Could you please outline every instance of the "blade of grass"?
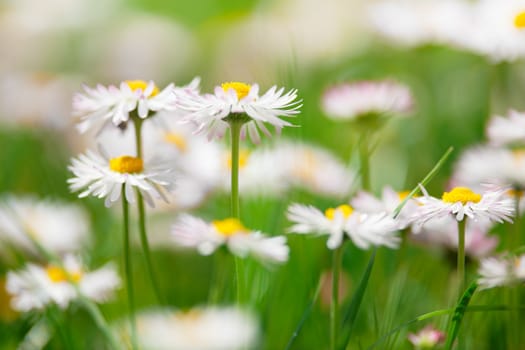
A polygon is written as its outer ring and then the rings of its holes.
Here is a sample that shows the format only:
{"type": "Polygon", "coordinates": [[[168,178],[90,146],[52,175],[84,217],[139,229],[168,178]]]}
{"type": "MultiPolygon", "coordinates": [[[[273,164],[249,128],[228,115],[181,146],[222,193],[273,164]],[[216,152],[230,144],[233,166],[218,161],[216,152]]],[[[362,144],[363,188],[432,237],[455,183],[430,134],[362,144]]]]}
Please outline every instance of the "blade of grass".
{"type": "Polygon", "coordinates": [[[322,278],[320,278],[313,296],[311,301],[308,305],[303,313],[303,315],[287,344],[285,350],[289,350],[297,337],[303,326],[305,322],[309,316],[313,308],[313,307],[317,301],[321,288],[322,283],[322,278]]]}
{"type": "Polygon", "coordinates": [[[353,296],[348,308],[344,314],[345,315],[343,321],[342,326],[342,330],[341,334],[343,334],[342,339],[344,340],[340,344],[339,349],[345,349],[350,339],[351,333],[361,304],[365,293],[375,260],[376,253],[377,249],[374,249],[362,278],[353,296]]]}
{"type": "Polygon", "coordinates": [[[449,350],[453,347],[453,343],[459,332],[460,327],[465,313],[468,305],[476,290],[478,286],[476,282],[473,282],[465,291],[460,298],[458,303],[455,308],[450,324],[448,328],[447,337],[445,345],[445,349],[449,350]]]}
{"type": "Polygon", "coordinates": [[[453,151],[454,149],[451,145],[447,150],[432,169],[430,171],[409,194],[396,208],[394,211],[394,218],[396,218],[408,200],[418,193],[420,189],[420,185],[426,186],[438,172],[447,160],[453,151]]]}

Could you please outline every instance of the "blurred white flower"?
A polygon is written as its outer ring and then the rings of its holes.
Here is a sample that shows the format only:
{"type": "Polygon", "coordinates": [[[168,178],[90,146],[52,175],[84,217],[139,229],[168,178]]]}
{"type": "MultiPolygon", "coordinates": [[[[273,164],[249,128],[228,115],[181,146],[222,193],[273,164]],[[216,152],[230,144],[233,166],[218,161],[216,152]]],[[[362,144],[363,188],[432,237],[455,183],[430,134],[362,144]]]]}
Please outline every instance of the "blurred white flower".
{"type": "Polygon", "coordinates": [[[179,107],[190,112],[183,119],[187,122],[196,123],[198,127],[197,132],[206,132],[209,139],[221,138],[229,126],[227,119],[247,121],[243,124],[240,137],[245,138],[247,133],[255,144],[260,142],[260,131],[270,137],[270,131],[266,128],[265,123],[272,124],[278,134],[284,126],[293,126],[290,122],[283,120],[278,117],[291,117],[299,113],[301,105],[301,100],[297,100],[297,90],[293,89],[284,94],[284,88],[272,87],[260,97],[258,84],[249,85],[239,82],[228,82],[214,88],[214,94],[196,95],[181,95],[177,103],[179,107]]]}
{"type": "Polygon", "coordinates": [[[373,3],[368,8],[369,26],[379,34],[397,44],[408,46],[414,46],[432,43],[452,44],[459,36],[464,35],[465,29],[470,25],[472,14],[471,4],[461,0],[432,0],[428,1],[416,0],[401,1],[397,0],[386,0],[373,3]]]}
{"type": "Polygon", "coordinates": [[[350,83],[344,83],[332,86],[325,90],[322,97],[321,105],[324,113],[330,118],[336,120],[350,120],[355,119],[369,115],[401,115],[410,111],[413,105],[413,98],[410,89],[406,86],[396,82],[384,80],[386,81],[365,81],[350,83]]]}
{"type": "Polygon", "coordinates": [[[317,146],[302,142],[284,142],[277,145],[275,149],[276,157],[275,164],[278,164],[283,170],[286,181],[292,186],[301,188],[315,194],[336,198],[341,198],[346,196],[350,192],[352,183],[356,180],[357,174],[340,160],[327,150],[317,146]]]}
{"type": "Polygon", "coordinates": [[[367,249],[371,246],[386,246],[390,248],[396,248],[401,240],[397,235],[398,223],[386,213],[381,213],[369,214],[358,212],[348,205],[341,205],[336,208],[328,208],[324,214],[319,210],[312,206],[308,206],[295,203],[289,206],[287,213],[287,217],[294,224],[287,230],[291,233],[307,234],[328,235],[327,246],[330,249],[335,249],[342,245],[345,235],[357,246],[362,249],[367,249]]]}
{"type": "Polygon", "coordinates": [[[409,341],[414,345],[415,349],[419,350],[428,349],[433,349],[444,342],[446,338],[446,334],[443,332],[436,329],[431,325],[428,325],[416,333],[409,333],[408,336],[409,341]]]}
{"type": "Polygon", "coordinates": [[[89,221],[86,213],[80,206],[55,200],[41,200],[31,196],[18,197],[12,196],[7,196],[0,201],[0,239],[2,243],[0,250],[5,250],[8,245],[36,255],[38,251],[31,240],[35,240],[46,249],[57,254],[63,254],[80,250],[89,243],[89,221]]]}
{"type": "Polygon", "coordinates": [[[155,160],[145,164],[142,159],[130,156],[122,156],[109,159],[108,155],[101,155],[91,151],[72,159],[71,164],[68,168],[75,176],[67,180],[72,192],[82,191],[79,195],[80,199],[90,195],[99,198],[105,198],[105,205],[108,207],[119,201],[123,191],[127,202],[135,203],[135,188],[139,191],[150,206],[154,207],[153,197],[168,202],[165,192],[171,191],[174,184],[173,172],[165,163],[155,160]]]}
{"type": "Polygon", "coordinates": [[[441,199],[429,196],[428,192],[421,185],[423,196],[416,198],[416,200],[420,205],[417,211],[413,216],[413,222],[417,227],[432,219],[436,219],[447,216],[452,216],[458,221],[462,221],[467,217],[474,220],[484,219],[488,219],[492,221],[501,222],[505,221],[512,222],[512,217],[514,214],[514,203],[507,195],[507,189],[488,190],[481,195],[465,187],[455,187],[449,192],[444,192],[441,199]]]}
{"type": "Polygon", "coordinates": [[[256,345],[259,332],[257,321],[253,315],[246,311],[232,307],[207,307],[205,308],[195,308],[188,311],[177,311],[166,309],[147,311],[137,315],[137,332],[138,342],[141,349],[150,350],[227,350],[253,349],[256,345]]]}
{"type": "Polygon", "coordinates": [[[91,272],[86,271],[78,259],[72,255],[67,255],[63,261],[63,266],[52,265],[40,266],[30,263],[23,270],[15,272],[8,272],[7,277],[6,289],[13,297],[11,302],[14,309],[20,311],[29,311],[35,309],[43,309],[49,304],[57,304],[61,309],[65,309],[74,300],[79,297],[79,293],[85,297],[99,303],[107,301],[113,294],[114,290],[120,286],[120,279],[112,265],[107,265],[91,272]]]}
{"type": "Polygon", "coordinates": [[[173,111],[177,109],[176,102],[178,96],[197,93],[200,78],[195,78],[188,86],[178,87],[171,83],[161,91],[153,81],[131,80],[121,82],[119,87],[112,85],[107,87],[100,84],[93,88],[83,85],[84,93],[76,93],[73,99],[73,114],[80,119],[78,126],[79,131],[83,133],[92,128],[99,130],[110,123],[118,127],[126,124],[130,118],[130,113],[135,113],[139,118],[144,119],[150,116],[152,112],[167,111],[173,111]]]}
{"type": "Polygon", "coordinates": [[[461,47],[487,57],[493,62],[512,61],[525,57],[525,1],[521,0],[508,0],[504,1],[492,0],[480,0],[472,5],[472,19],[462,35],[458,36],[456,43],[461,47]]]}
{"type": "Polygon", "coordinates": [[[196,38],[193,32],[178,22],[172,17],[141,12],[122,13],[112,20],[108,27],[104,28],[104,35],[91,35],[90,39],[85,50],[85,60],[94,66],[95,74],[111,81],[120,81],[133,76],[148,77],[155,81],[163,81],[166,77],[168,71],[170,77],[184,76],[193,69],[188,68],[193,64],[192,60],[199,55],[196,38]]]}
{"type": "Polygon", "coordinates": [[[0,76],[0,122],[7,125],[11,125],[31,127],[44,127],[49,129],[62,131],[67,129],[70,125],[71,108],[70,103],[73,93],[74,87],[78,86],[78,78],[72,76],[56,75],[48,73],[15,72],[11,71],[0,76]],[[20,91],[24,91],[24,99],[19,99],[20,91]]]}
{"type": "Polygon", "coordinates": [[[478,283],[482,289],[487,289],[501,286],[505,286],[525,282],[525,254],[517,257],[511,255],[504,257],[490,257],[482,260],[478,272],[479,276],[478,283]]]}
{"type": "Polygon", "coordinates": [[[246,228],[238,219],[232,218],[213,221],[209,223],[201,219],[185,214],[187,215],[181,215],[173,226],[171,231],[173,242],[177,245],[197,249],[200,254],[205,255],[209,255],[222,246],[226,246],[233,254],[244,258],[250,255],[263,262],[269,262],[282,263],[288,261],[289,248],[286,244],[286,237],[282,236],[278,236],[270,237],[257,231],[252,231],[246,228]]]}
{"type": "MultiPolygon", "coordinates": [[[[446,216],[438,219],[432,219],[428,221],[420,227],[414,227],[411,238],[417,242],[433,246],[441,246],[456,251],[458,247],[458,229],[456,220],[450,216],[446,216]]],[[[475,221],[471,220],[467,221],[465,232],[465,253],[472,258],[477,259],[489,255],[497,246],[499,242],[499,237],[487,234],[493,224],[488,220],[479,219],[475,221]]]]}
{"type": "Polygon", "coordinates": [[[525,153],[523,149],[516,149],[512,150],[504,148],[500,148],[485,146],[478,146],[464,152],[456,163],[453,178],[453,183],[467,184],[472,187],[477,186],[481,183],[489,183],[518,188],[525,188],[525,153]]]}
{"type": "MultiPolygon", "coordinates": [[[[409,191],[398,192],[394,191],[392,187],[386,185],[383,189],[381,198],[377,198],[371,194],[365,191],[360,191],[351,199],[350,204],[357,210],[364,213],[375,213],[386,212],[392,214],[408,195],[409,191]]],[[[417,203],[412,197],[405,203],[396,220],[399,222],[399,228],[402,229],[406,228],[410,223],[410,219],[417,208],[417,203]]]]}
{"type": "Polygon", "coordinates": [[[497,147],[502,146],[510,146],[516,144],[525,144],[525,113],[512,110],[510,110],[507,116],[493,116],[489,121],[486,132],[490,144],[497,147]]]}

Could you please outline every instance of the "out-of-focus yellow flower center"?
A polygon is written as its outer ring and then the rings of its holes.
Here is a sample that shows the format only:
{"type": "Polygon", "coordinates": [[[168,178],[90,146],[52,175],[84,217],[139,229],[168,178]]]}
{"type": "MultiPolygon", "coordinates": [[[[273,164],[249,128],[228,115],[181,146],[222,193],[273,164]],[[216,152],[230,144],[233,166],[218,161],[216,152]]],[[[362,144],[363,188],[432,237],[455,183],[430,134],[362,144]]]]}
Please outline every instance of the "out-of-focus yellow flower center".
{"type": "Polygon", "coordinates": [[[337,211],[342,212],[344,218],[348,218],[352,213],[354,209],[350,206],[346,204],[344,204],[334,208],[329,208],[325,210],[325,215],[329,220],[333,220],[337,211]]]}
{"type": "Polygon", "coordinates": [[[15,320],[18,314],[10,305],[11,305],[12,296],[7,292],[6,287],[6,282],[5,278],[1,278],[0,281],[0,320],[9,322],[15,320]]]}
{"type": "Polygon", "coordinates": [[[222,220],[216,220],[211,223],[217,231],[223,236],[228,237],[240,233],[245,233],[248,231],[238,219],[234,218],[229,218],[222,220]]]}
{"type": "Polygon", "coordinates": [[[514,24],[516,28],[521,29],[525,29],[525,10],[516,15],[514,19],[514,24]]]}
{"type": "Polygon", "coordinates": [[[443,193],[442,198],[443,202],[452,203],[460,202],[463,204],[469,203],[467,202],[477,203],[481,200],[482,196],[465,187],[455,187],[452,191],[443,193]]]}
{"type": "MultiPolygon", "coordinates": [[[[132,91],[136,91],[140,89],[143,93],[145,91],[148,85],[148,82],[141,80],[127,80],[126,83],[130,88],[132,91]]],[[[148,97],[153,97],[159,93],[159,90],[157,86],[154,86],[154,87],[151,93],[148,97]]]]}
{"type": "Polygon", "coordinates": [[[139,173],[143,171],[143,159],[130,156],[122,156],[116,158],[110,159],[110,163],[109,165],[111,170],[116,172],[123,173],[139,173]]]}
{"type": "Polygon", "coordinates": [[[177,133],[171,132],[170,133],[166,133],[164,136],[164,140],[168,143],[175,145],[179,150],[183,152],[186,151],[187,147],[187,143],[185,138],[181,135],[177,133]]]}
{"type": "MultiPolygon", "coordinates": [[[[239,153],[239,168],[243,168],[246,167],[247,164],[250,156],[250,152],[247,150],[240,150],[239,153]]],[[[231,169],[232,169],[232,162],[231,153],[228,157],[227,162],[228,168],[231,169]]]]}
{"type": "Polygon", "coordinates": [[[239,101],[240,100],[247,96],[250,91],[251,87],[250,85],[240,82],[227,82],[220,85],[225,92],[227,92],[231,89],[235,90],[236,93],[239,101]]]}
{"type": "Polygon", "coordinates": [[[524,195],[524,191],[520,189],[509,189],[507,192],[507,194],[511,197],[515,198],[519,198],[524,195]]]}
{"type": "Polygon", "coordinates": [[[74,282],[78,282],[81,280],[82,276],[82,272],[78,271],[66,273],[66,272],[63,268],[51,265],[46,268],[46,272],[49,278],[52,282],[57,283],[69,281],[69,279],[74,282]]]}

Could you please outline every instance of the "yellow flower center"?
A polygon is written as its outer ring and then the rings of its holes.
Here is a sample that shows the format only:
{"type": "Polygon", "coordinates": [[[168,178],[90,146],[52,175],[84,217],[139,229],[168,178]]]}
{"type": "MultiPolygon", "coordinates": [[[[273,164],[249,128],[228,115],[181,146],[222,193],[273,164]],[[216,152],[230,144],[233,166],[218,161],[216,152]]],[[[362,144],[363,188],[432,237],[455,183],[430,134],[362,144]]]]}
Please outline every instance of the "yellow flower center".
{"type": "Polygon", "coordinates": [[[116,172],[123,173],[139,173],[143,171],[143,159],[130,156],[122,156],[120,157],[110,159],[110,163],[109,165],[111,170],[116,172]]]}
{"type": "Polygon", "coordinates": [[[452,191],[443,193],[442,198],[443,202],[452,203],[460,202],[463,204],[469,203],[467,202],[477,203],[481,200],[482,196],[465,187],[455,187],[452,191]]]}
{"type": "Polygon", "coordinates": [[[329,220],[333,220],[337,211],[342,212],[344,218],[348,218],[352,213],[354,209],[350,206],[346,204],[344,204],[334,208],[329,208],[325,210],[325,215],[329,220]]]}
{"type": "Polygon", "coordinates": [[[222,235],[226,237],[229,237],[236,234],[241,233],[245,233],[248,231],[238,219],[234,218],[229,218],[222,220],[216,220],[211,223],[217,231],[222,235]]]}
{"type": "Polygon", "coordinates": [[[51,265],[46,268],[46,272],[50,280],[55,283],[66,282],[70,280],[76,283],[80,281],[82,277],[82,272],[80,271],[71,272],[67,273],[63,268],[51,265]]]}
{"type": "MultiPolygon", "coordinates": [[[[247,164],[250,156],[250,152],[247,150],[240,150],[239,153],[239,168],[243,168],[246,167],[247,164]]],[[[231,169],[232,169],[232,162],[231,153],[228,157],[227,162],[228,168],[231,169]]]]}
{"type": "Polygon", "coordinates": [[[166,133],[164,136],[164,140],[168,143],[175,145],[180,151],[184,152],[187,148],[187,143],[185,138],[181,135],[177,133],[169,132],[171,133],[166,133]]]}
{"type": "Polygon", "coordinates": [[[231,89],[235,90],[236,94],[237,94],[238,100],[240,100],[246,96],[247,96],[250,91],[251,87],[250,85],[244,83],[238,82],[227,82],[220,85],[225,92],[227,92],[231,89]]]}
{"type": "MultiPolygon", "coordinates": [[[[134,92],[140,89],[143,93],[145,91],[148,85],[148,82],[141,80],[127,80],[126,83],[130,88],[134,92]]],[[[151,93],[148,97],[153,97],[159,93],[159,89],[155,85],[151,93]]]]}
{"type": "Polygon", "coordinates": [[[525,29],[525,10],[516,15],[514,19],[514,24],[516,28],[521,29],[525,29]]]}

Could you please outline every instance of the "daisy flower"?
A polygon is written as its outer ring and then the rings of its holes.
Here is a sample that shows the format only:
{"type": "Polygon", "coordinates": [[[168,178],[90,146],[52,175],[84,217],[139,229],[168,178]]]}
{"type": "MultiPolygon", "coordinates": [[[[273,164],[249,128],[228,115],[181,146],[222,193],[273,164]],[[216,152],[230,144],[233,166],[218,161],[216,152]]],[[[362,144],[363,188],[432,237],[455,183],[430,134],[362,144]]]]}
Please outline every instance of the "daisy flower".
{"type": "MultiPolygon", "coordinates": [[[[492,117],[487,126],[487,135],[490,144],[497,147],[517,144],[525,144],[525,113],[512,110],[510,110],[507,116],[496,116],[492,117]]],[[[524,13],[524,19],[525,17],[525,11],[524,13]]]]}
{"type": "Polygon", "coordinates": [[[181,215],[172,228],[171,233],[172,238],[175,244],[180,246],[194,248],[202,255],[209,255],[222,246],[226,246],[233,254],[243,258],[249,255],[251,255],[260,260],[278,263],[282,263],[288,261],[289,248],[286,244],[286,238],[282,236],[269,237],[261,232],[248,230],[238,219],[232,218],[213,221],[209,223],[201,219],[185,214],[187,215],[181,215]]]}
{"type": "Polygon", "coordinates": [[[489,190],[482,194],[475,193],[471,189],[464,187],[455,187],[449,192],[444,192],[441,199],[439,199],[429,196],[428,192],[421,186],[424,196],[415,199],[421,204],[413,217],[415,225],[421,225],[431,219],[435,219],[451,215],[458,221],[462,221],[466,217],[476,220],[483,218],[498,222],[506,221],[511,222],[514,214],[514,203],[507,195],[507,189],[489,190]]]}
{"type": "Polygon", "coordinates": [[[398,246],[400,239],[397,235],[398,223],[386,213],[367,214],[356,211],[350,206],[346,204],[341,205],[336,208],[329,208],[323,213],[315,207],[298,204],[294,203],[288,208],[287,217],[294,225],[290,227],[289,232],[304,234],[310,233],[324,235],[329,235],[327,246],[330,249],[335,249],[342,245],[345,235],[358,247],[362,249],[368,249],[371,245],[379,246],[383,245],[393,249],[398,246]]]}
{"type": "Polygon", "coordinates": [[[6,289],[12,296],[11,304],[15,310],[24,312],[36,309],[43,309],[49,304],[56,304],[62,309],[67,308],[70,303],[81,295],[99,303],[107,301],[112,295],[114,290],[120,285],[120,280],[113,266],[107,265],[91,272],[86,271],[77,258],[72,255],[67,255],[63,261],[63,266],[52,265],[41,266],[30,263],[23,270],[15,272],[8,272],[7,276],[6,289]]]}
{"type": "Polygon", "coordinates": [[[353,83],[344,83],[332,86],[325,90],[322,96],[321,105],[323,112],[330,118],[336,120],[353,120],[367,116],[399,114],[407,113],[412,109],[413,103],[413,98],[410,89],[406,86],[393,81],[362,81],[353,83]]]}
{"type": "Polygon", "coordinates": [[[137,335],[139,348],[146,349],[166,350],[170,349],[179,350],[221,350],[252,349],[256,347],[259,331],[257,321],[251,313],[237,308],[225,306],[221,307],[206,307],[196,308],[186,311],[181,311],[166,309],[154,310],[143,312],[137,316],[137,335]]]}
{"type": "Polygon", "coordinates": [[[485,289],[525,282],[525,254],[517,257],[513,256],[501,257],[490,257],[482,260],[478,271],[479,277],[478,282],[481,288],[485,289]]]}
{"type": "MultiPolygon", "coordinates": [[[[364,191],[360,191],[354,196],[350,202],[353,208],[364,213],[377,213],[384,212],[393,213],[402,202],[409,195],[410,191],[397,192],[390,186],[383,187],[383,189],[381,198],[377,198],[370,193],[364,191]]],[[[416,201],[412,198],[406,202],[396,220],[399,222],[399,228],[402,229],[406,228],[410,223],[410,218],[416,209],[417,205],[416,201]]]]}
{"type": "Polygon", "coordinates": [[[36,254],[37,250],[32,240],[35,240],[47,250],[54,253],[62,254],[79,250],[89,242],[89,220],[86,212],[79,206],[55,200],[40,200],[35,197],[29,196],[18,197],[12,196],[6,196],[0,203],[0,240],[13,246],[29,253],[36,254]]]}
{"type": "Polygon", "coordinates": [[[428,325],[416,333],[408,333],[408,339],[416,349],[420,350],[425,349],[434,349],[438,345],[444,343],[446,338],[446,334],[436,329],[431,325],[428,325]]]}
{"type": "Polygon", "coordinates": [[[73,115],[81,120],[78,126],[79,131],[83,133],[92,128],[102,129],[106,125],[110,123],[116,126],[121,126],[126,124],[130,118],[130,113],[135,113],[139,118],[144,119],[156,112],[163,111],[172,111],[177,109],[176,104],[177,96],[181,96],[187,94],[196,94],[198,89],[199,79],[195,78],[189,85],[182,87],[177,87],[172,83],[162,90],[157,87],[153,81],[131,80],[121,82],[120,86],[111,85],[107,87],[99,84],[95,89],[84,85],[84,93],[78,93],[73,96],[73,115]]]}
{"type": "Polygon", "coordinates": [[[76,176],[67,180],[72,192],[82,191],[79,195],[80,199],[90,195],[99,198],[105,198],[105,206],[109,207],[119,200],[124,190],[125,199],[130,203],[135,203],[134,189],[138,190],[150,206],[154,207],[153,198],[160,198],[168,202],[165,192],[171,191],[174,183],[172,170],[159,161],[153,161],[145,164],[142,159],[130,156],[122,156],[114,158],[88,151],[77,158],[73,158],[71,165],[67,168],[76,176]]]}
{"type": "Polygon", "coordinates": [[[206,94],[202,96],[194,95],[181,95],[177,105],[190,113],[183,119],[187,122],[192,122],[198,125],[197,133],[206,131],[209,139],[221,138],[229,126],[229,122],[237,121],[243,124],[241,131],[241,137],[248,135],[254,143],[260,143],[260,131],[270,137],[270,133],[265,124],[272,124],[278,134],[284,126],[292,126],[291,123],[280,118],[293,116],[299,113],[299,109],[302,105],[301,100],[297,100],[297,90],[293,89],[285,93],[283,88],[272,87],[260,97],[258,84],[249,85],[239,82],[227,82],[215,88],[214,94],[206,94]]]}

